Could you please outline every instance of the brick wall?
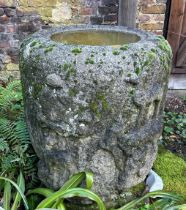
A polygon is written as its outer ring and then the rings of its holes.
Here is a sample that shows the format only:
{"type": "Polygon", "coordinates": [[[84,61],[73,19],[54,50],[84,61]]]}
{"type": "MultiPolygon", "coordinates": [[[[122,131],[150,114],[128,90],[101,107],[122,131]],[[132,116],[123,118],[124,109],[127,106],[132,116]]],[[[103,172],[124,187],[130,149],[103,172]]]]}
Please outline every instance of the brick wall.
{"type": "Polygon", "coordinates": [[[19,10],[15,7],[14,6],[8,7],[4,5],[0,7],[0,79],[5,80],[3,79],[7,79],[9,76],[18,77],[19,75],[19,70],[18,64],[19,58],[19,46],[20,42],[24,37],[29,35],[38,30],[41,28],[43,22],[38,14],[33,12],[31,13],[25,13],[19,10]]]}
{"type": "MultiPolygon", "coordinates": [[[[19,77],[18,56],[19,58],[19,45],[21,40],[26,36],[42,28],[47,28],[53,25],[66,24],[109,24],[116,25],[118,17],[118,4],[119,0],[0,0],[0,80],[5,80],[10,76],[19,77]]],[[[162,33],[163,25],[164,21],[165,5],[166,0],[138,0],[137,27],[147,30],[162,33]]]]}
{"type": "Polygon", "coordinates": [[[158,34],[162,34],[163,30],[165,17],[166,5],[166,0],[139,0],[138,6],[138,10],[137,25],[140,28],[145,30],[154,32],[158,34]]]}

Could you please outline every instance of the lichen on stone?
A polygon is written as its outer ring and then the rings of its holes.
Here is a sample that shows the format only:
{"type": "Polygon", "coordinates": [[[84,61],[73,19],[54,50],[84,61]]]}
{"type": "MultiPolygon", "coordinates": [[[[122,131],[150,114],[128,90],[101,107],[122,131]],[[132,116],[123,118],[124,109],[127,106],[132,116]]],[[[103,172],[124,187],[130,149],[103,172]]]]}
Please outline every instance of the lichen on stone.
{"type": "Polygon", "coordinates": [[[120,46],[120,50],[125,51],[129,49],[129,45],[126,44],[121,47],[120,46]]]}
{"type": "Polygon", "coordinates": [[[50,45],[46,47],[44,51],[45,55],[46,54],[50,52],[54,49],[55,45],[50,45]]]}
{"type": "Polygon", "coordinates": [[[80,48],[75,48],[72,50],[72,54],[73,53],[76,55],[82,52],[82,49],[80,48]]]}
{"type": "Polygon", "coordinates": [[[102,112],[107,111],[109,109],[109,105],[106,98],[105,94],[100,92],[97,92],[94,99],[91,101],[90,106],[89,105],[91,111],[96,114],[97,117],[100,118],[102,114],[102,112]]]}
{"type": "Polygon", "coordinates": [[[43,85],[42,84],[34,83],[32,85],[33,88],[32,95],[34,99],[37,99],[40,93],[43,88],[43,85]]]}
{"type": "Polygon", "coordinates": [[[85,64],[94,64],[95,63],[93,59],[89,58],[87,58],[85,62],[85,64]]]}
{"type": "Polygon", "coordinates": [[[72,88],[70,89],[69,90],[69,96],[74,97],[78,94],[78,90],[76,88],[72,88]]]}
{"type": "Polygon", "coordinates": [[[113,53],[113,55],[119,55],[121,53],[119,51],[115,50],[111,53],[113,53]]]}

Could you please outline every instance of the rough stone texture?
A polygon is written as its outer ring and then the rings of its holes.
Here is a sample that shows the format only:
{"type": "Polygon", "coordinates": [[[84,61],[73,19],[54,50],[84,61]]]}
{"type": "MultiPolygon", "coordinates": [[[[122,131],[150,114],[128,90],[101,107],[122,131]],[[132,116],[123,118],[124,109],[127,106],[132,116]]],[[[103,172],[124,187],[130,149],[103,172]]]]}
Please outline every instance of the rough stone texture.
{"type": "MultiPolygon", "coordinates": [[[[3,36],[5,35],[7,39],[0,39],[0,80],[6,80],[11,73],[7,71],[7,62],[4,62],[9,55],[9,62],[17,64],[19,51],[19,44],[22,39],[27,36],[42,28],[47,28],[57,24],[74,24],[113,25],[117,25],[119,2],[118,0],[75,0],[71,1],[63,0],[59,1],[55,0],[49,0],[45,1],[41,0],[0,0],[0,32],[3,36]],[[6,52],[11,48],[17,48],[17,54],[12,56],[6,52]]],[[[154,32],[158,34],[162,34],[162,28],[163,30],[165,8],[166,0],[138,0],[138,4],[137,27],[145,30],[154,32]]],[[[19,75],[19,72],[14,71],[11,76],[19,75]]]]}
{"type": "Polygon", "coordinates": [[[153,34],[135,30],[129,30],[123,27],[95,26],[69,26],[39,32],[24,41],[21,47],[20,67],[23,86],[26,117],[32,142],[36,152],[40,159],[39,166],[39,177],[48,187],[59,188],[68,179],[70,175],[79,171],[90,170],[95,174],[94,190],[102,196],[107,202],[111,199],[110,195],[119,195],[122,191],[143,181],[151,168],[157,152],[157,141],[161,135],[162,123],[162,116],[172,54],[170,47],[164,39],[153,34]],[[110,46],[80,46],[66,45],[52,41],[49,37],[55,32],[80,30],[98,30],[129,32],[137,34],[142,38],[139,42],[127,45],[122,48],[118,47],[114,48],[110,46]],[[72,52],[78,47],[79,53],[72,52]],[[87,59],[92,59],[91,63],[87,63],[87,59]]]}

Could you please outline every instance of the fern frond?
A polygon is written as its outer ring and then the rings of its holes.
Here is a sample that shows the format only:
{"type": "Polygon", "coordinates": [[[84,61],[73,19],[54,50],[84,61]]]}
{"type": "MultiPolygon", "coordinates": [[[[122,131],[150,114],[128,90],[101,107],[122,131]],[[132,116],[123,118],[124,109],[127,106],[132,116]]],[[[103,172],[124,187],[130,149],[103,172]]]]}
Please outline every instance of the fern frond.
{"type": "Polygon", "coordinates": [[[12,81],[14,82],[9,83],[6,88],[5,88],[1,86],[0,89],[0,116],[6,117],[9,113],[12,114],[12,112],[19,112],[23,110],[23,104],[22,99],[23,99],[21,90],[21,86],[20,81],[12,81]]]}
{"type": "Polygon", "coordinates": [[[25,121],[24,114],[23,104],[22,89],[20,81],[12,81],[5,87],[0,86],[0,156],[1,154],[0,161],[0,173],[4,173],[8,176],[16,176],[18,171],[22,170],[30,184],[32,187],[34,182],[36,183],[37,177],[37,168],[36,166],[38,159],[32,147],[29,136],[25,121]]]}
{"type": "Polygon", "coordinates": [[[9,150],[9,146],[7,142],[7,140],[6,142],[4,138],[0,138],[0,151],[2,152],[6,151],[4,152],[8,152],[9,150]]]}
{"type": "Polygon", "coordinates": [[[5,139],[7,142],[11,142],[11,143],[15,141],[16,141],[16,137],[14,133],[14,129],[15,125],[9,120],[4,118],[1,118],[0,121],[0,137],[5,139]]]}
{"type": "Polygon", "coordinates": [[[21,82],[20,80],[15,80],[11,82],[6,86],[5,90],[6,88],[8,91],[12,91],[21,92],[22,91],[21,82]]]}
{"type": "Polygon", "coordinates": [[[19,160],[18,159],[19,157],[15,154],[9,153],[7,154],[5,155],[7,156],[3,156],[1,160],[1,171],[7,171],[5,172],[9,171],[13,171],[13,170],[15,167],[15,162],[19,160]]]}
{"type": "Polygon", "coordinates": [[[21,117],[18,121],[14,123],[15,127],[15,134],[16,136],[19,140],[22,145],[29,144],[27,145],[31,144],[30,139],[30,138],[27,128],[26,124],[23,118],[21,117]]]}

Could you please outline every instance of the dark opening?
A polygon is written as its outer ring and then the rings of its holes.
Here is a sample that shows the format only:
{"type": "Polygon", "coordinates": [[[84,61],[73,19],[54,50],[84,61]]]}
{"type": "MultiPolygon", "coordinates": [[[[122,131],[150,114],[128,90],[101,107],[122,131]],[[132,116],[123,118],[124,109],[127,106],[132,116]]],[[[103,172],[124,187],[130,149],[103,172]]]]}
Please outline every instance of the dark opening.
{"type": "Polygon", "coordinates": [[[165,19],[163,33],[163,35],[166,39],[167,37],[168,31],[169,21],[171,6],[171,1],[173,0],[167,0],[166,7],[165,19]]]}

